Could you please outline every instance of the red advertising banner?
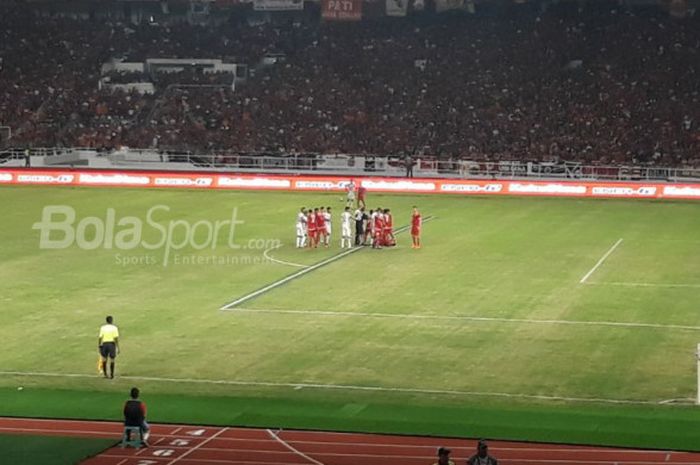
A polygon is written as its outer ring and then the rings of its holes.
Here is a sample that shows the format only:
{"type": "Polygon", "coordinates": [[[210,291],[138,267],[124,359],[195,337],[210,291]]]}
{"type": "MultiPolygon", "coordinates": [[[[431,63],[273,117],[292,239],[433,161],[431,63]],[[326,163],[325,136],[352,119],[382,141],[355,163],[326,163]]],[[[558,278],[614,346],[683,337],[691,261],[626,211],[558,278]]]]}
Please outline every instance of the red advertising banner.
{"type": "Polygon", "coordinates": [[[675,199],[700,200],[700,184],[617,182],[552,181],[518,181],[367,177],[351,176],[299,176],[256,174],[234,174],[199,172],[125,171],[41,169],[0,169],[0,185],[48,185],[165,188],[246,190],[276,190],[342,192],[352,179],[356,185],[366,188],[368,192],[473,195],[493,196],[498,195],[557,197],[656,199],[675,199]]]}
{"type": "Polygon", "coordinates": [[[322,0],[322,15],[323,19],[331,21],[358,21],[362,19],[362,0],[322,0]]]}

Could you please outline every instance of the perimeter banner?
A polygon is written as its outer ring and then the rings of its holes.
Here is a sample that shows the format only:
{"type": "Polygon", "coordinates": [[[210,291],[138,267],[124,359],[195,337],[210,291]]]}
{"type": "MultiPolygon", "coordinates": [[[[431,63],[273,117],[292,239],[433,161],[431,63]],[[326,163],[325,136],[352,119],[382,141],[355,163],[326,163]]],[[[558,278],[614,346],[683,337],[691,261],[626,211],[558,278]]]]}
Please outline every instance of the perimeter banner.
{"type": "Polygon", "coordinates": [[[107,187],[247,190],[277,190],[300,191],[343,192],[351,181],[367,189],[367,192],[470,195],[495,196],[505,195],[524,196],[595,198],[670,199],[700,200],[700,184],[619,182],[547,181],[500,181],[423,178],[346,177],[340,176],[297,176],[254,174],[229,174],[198,172],[124,171],[56,169],[0,169],[0,185],[39,185],[107,187]]]}
{"type": "Polygon", "coordinates": [[[322,0],[322,16],[324,20],[331,21],[360,21],[362,18],[362,0],[322,0]]]}

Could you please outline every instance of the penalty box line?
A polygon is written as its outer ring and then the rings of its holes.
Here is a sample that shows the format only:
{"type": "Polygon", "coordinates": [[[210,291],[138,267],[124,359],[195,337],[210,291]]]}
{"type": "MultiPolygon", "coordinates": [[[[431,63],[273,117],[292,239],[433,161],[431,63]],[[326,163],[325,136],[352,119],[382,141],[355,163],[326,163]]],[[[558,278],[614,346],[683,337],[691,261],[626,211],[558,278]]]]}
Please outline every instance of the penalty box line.
{"type": "MultiPolygon", "coordinates": [[[[334,262],[349,255],[364,249],[366,246],[358,246],[337,254],[308,267],[298,271],[281,279],[252,292],[226,304],[219,309],[223,311],[232,309],[289,282],[299,278],[306,274],[316,270],[324,266],[334,262]]],[[[406,225],[397,229],[394,233],[399,234],[410,229],[410,225],[406,225]]],[[[433,216],[429,216],[423,219],[424,223],[436,218],[433,216]]]]}
{"type": "Polygon", "coordinates": [[[588,279],[603,263],[624,240],[621,237],[617,242],[615,242],[612,246],[601,258],[588,272],[579,282],[581,284],[585,284],[588,279]]]}
{"type": "Polygon", "coordinates": [[[467,322],[545,325],[585,326],[594,327],[605,327],[639,329],[662,329],[669,330],[700,331],[700,326],[673,324],[632,322],[600,321],[572,320],[538,319],[495,317],[468,315],[406,314],[400,313],[362,312],[303,309],[273,309],[237,308],[238,312],[254,314],[267,314],[311,316],[387,319],[406,320],[460,321],[467,322]]]}

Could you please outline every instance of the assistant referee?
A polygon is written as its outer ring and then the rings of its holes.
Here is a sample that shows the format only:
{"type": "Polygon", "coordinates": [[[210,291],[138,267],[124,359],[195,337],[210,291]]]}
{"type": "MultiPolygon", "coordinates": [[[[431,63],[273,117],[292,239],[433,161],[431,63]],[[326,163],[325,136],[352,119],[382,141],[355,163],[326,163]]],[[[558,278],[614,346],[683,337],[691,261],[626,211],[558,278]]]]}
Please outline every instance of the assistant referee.
{"type": "Polygon", "coordinates": [[[102,370],[105,378],[114,378],[115,368],[115,360],[119,350],[119,332],[117,326],[113,324],[113,316],[106,316],[106,324],[102,325],[100,328],[98,340],[98,348],[101,356],[102,370]],[[109,376],[107,370],[107,358],[110,362],[110,371],[109,376]]]}

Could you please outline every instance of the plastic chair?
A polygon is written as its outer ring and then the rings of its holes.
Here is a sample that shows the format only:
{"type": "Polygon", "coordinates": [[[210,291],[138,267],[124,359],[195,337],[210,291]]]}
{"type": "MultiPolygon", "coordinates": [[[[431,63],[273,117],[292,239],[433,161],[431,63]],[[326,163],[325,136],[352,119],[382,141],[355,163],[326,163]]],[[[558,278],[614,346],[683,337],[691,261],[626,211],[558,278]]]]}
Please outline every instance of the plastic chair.
{"type": "Polygon", "coordinates": [[[137,448],[141,447],[143,443],[143,439],[141,429],[140,427],[129,426],[125,426],[120,447],[124,448],[129,446],[137,448]]]}

